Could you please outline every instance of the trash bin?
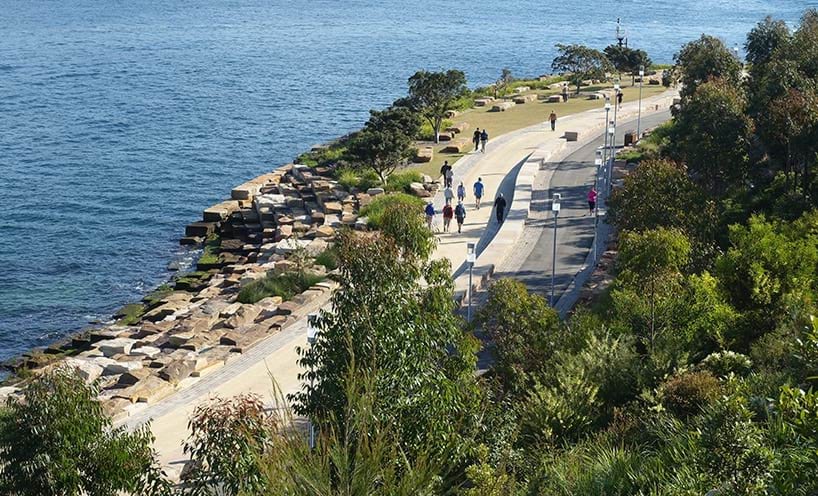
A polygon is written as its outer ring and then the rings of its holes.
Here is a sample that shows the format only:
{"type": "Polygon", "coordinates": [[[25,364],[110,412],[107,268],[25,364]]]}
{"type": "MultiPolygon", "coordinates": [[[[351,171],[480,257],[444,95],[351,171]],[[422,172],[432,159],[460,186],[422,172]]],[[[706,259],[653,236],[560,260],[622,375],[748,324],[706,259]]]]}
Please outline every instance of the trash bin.
{"type": "Polygon", "coordinates": [[[624,146],[629,146],[634,144],[637,140],[636,133],[633,131],[629,131],[625,133],[624,138],[624,146]]]}

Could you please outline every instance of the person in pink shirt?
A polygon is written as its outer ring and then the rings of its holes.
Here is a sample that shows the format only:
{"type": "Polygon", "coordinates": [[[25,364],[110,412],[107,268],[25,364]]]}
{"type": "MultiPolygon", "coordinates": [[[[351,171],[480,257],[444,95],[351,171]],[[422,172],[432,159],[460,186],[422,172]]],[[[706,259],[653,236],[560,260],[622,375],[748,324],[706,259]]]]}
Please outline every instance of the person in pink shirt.
{"type": "Polygon", "coordinates": [[[588,193],[587,197],[589,208],[589,215],[593,215],[595,210],[597,198],[597,192],[593,186],[588,193]]]}

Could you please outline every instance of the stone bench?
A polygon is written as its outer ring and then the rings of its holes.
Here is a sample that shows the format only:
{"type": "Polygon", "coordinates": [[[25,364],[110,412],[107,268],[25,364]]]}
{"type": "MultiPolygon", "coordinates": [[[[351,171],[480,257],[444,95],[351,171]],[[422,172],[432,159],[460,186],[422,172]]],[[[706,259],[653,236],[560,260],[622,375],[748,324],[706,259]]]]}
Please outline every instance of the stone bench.
{"type": "Polygon", "coordinates": [[[444,117],[451,119],[457,116],[458,115],[460,115],[460,112],[456,110],[447,110],[444,115],[446,116],[444,117]]]}
{"type": "Polygon", "coordinates": [[[438,141],[441,142],[447,142],[452,140],[454,136],[455,133],[442,132],[438,134],[438,141]]]}
{"type": "Polygon", "coordinates": [[[500,102],[493,105],[490,111],[493,112],[502,112],[513,107],[514,107],[515,103],[511,101],[503,101],[505,102],[500,102]]]}
{"type": "Polygon", "coordinates": [[[517,96],[513,98],[513,102],[516,104],[524,104],[530,102],[536,101],[538,97],[536,94],[526,94],[528,95],[523,95],[517,96]]]}
{"type": "Polygon", "coordinates": [[[596,92],[598,93],[593,93],[589,95],[588,94],[588,99],[591,100],[601,100],[605,99],[605,95],[602,93],[596,92]]]}
{"type": "Polygon", "coordinates": [[[547,97],[546,102],[551,103],[558,103],[562,101],[562,96],[558,94],[559,95],[551,95],[547,97]]]}
{"type": "Polygon", "coordinates": [[[420,163],[429,162],[433,160],[434,154],[433,147],[422,147],[417,149],[415,154],[414,161],[420,163]]]}
{"type": "Polygon", "coordinates": [[[442,149],[442,153],[463,153],[469,149],[472,144],[470,140],[465,138],[460,138],[449,143],[442,149]]]}
{"type": "Polygon", "coordinates": [[[566,84],[562,82],[556,82],[558,83],[553,83],[549,85],[548,86],[549,89],[560,89],[566,84]]]}
{"type": "Polygon", "coordinates": [[[574,142],[578,140],[579,133],[575,131],[566,131],[564,135],[566,140],[570,142],[574,141],[574,142]]]}
{"type": "Polygon", "coordinates": [[[461,122],[456,124],[455,124],[446,128],[446,131],[455,134],[463,133],[470,128],[470,124],[466,122],[461,122]]]}
{"type": "Polygon", "coordinates": [[[514,91],[515,93],[519,94],[530,91],[530,87],[526,86],[521,86],[514,89],[514,91]]]}
{"type": "Polygon", "coordinates": [[[494,98],[479,98],[481,99],[476,99],[474,103],[476,107],[485,107],[490,105],[494,102],[494,98]]]}

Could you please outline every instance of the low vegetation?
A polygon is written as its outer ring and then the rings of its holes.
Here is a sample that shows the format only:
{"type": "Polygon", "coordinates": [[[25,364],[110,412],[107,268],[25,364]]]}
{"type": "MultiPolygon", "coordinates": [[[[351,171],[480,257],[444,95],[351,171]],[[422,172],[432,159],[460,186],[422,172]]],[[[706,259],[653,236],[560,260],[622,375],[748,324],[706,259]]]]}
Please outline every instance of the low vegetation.
{"type": "Polygon", "coordinates": [[[302,271],[294,271],[277,274],[270,272],[263,278],[253,281],[244,286],[240,291],[237,298],[237,302],[248,304],[255,303],[265,298],[272,296],[278,296],[285,300],[292,299],[295,295],[300,294],[319,282],[324,280],[325,276],[312,273],[302,269],[302,271]]]}

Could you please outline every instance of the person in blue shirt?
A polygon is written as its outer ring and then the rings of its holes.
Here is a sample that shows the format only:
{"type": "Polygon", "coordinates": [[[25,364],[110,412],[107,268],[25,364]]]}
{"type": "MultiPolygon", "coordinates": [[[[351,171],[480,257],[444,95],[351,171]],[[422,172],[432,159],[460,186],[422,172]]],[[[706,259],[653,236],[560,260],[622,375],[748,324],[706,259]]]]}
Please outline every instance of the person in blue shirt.
{"type": "Polygon", "coordinates": [[[482,178],[478,178],[478,181],[473,185],[473,190],[475,197],[475,201],[476,207],[479,211],[482,196],[484,191],[484,185],[482,182],[482,178]]]}
{"type": "Polygon", "coordinates": [[[432,227],[432,223],[434,218],[435,212],[434,206],[433,206],[432,202],[428,202],[425,211],[427,226],[431,231],[432,227]]]}
{"type": "Polygon", "coordinates": [[[462,201],[459,201],[454,211],[454,213],[458,226],[458,233],[461,233],[462,228],[466,215],[466,211],[462,201]]]}

